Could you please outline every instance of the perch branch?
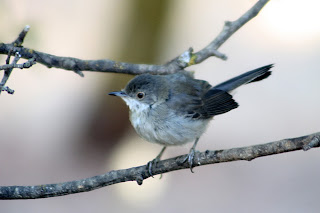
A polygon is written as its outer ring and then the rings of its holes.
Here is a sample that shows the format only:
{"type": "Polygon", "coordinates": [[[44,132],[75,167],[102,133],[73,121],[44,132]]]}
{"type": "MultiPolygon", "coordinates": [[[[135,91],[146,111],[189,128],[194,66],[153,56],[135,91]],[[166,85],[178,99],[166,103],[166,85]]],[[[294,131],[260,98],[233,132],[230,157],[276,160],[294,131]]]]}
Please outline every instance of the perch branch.
{"type": "MultiPolygon", "coordinates": [[[[55,184],[49,184],[33,186],[0,186],[0,199],[4,200],[11,199],[33,199],[53,197],[91,191],[106,186],[129,181],[136,181],[140,186],[143,182],[143,180],[149,178],[150,176],[147,165],[119,170],[114,170],[104,174],[85,179],[55,184]]],[[[244,147],[213,151],[197,152],[194,159],[194,165],[196,166],[243,160],[250,161],[257,158],[267,156],[300,150],[306,150],[320,146],[320,132],[312,134],[296,138],[284,139],[279,141],[244,147]]],[[[182,163],[187,155],[183,155],[168,159],[159,161],[153,171],[154,175],[166,173],[177,170],[185,169],[189,169],[188,162],[182,163]]]]}
{"type": "MultiPolygon", "coordinates": [[[[22,58],[29,59],[34,58],[39,63],[43,64],[49,68],[53,67],[73,71],[83,77],[82,71],[109,72],[117,73],[136,74],[148,73],[155,74],[164,74],[173,73],[192,65],[197,64],[212,56],[215,56],[222,59],[228,59],[225,55],[221,53],[217,50],[230,36],[254,17],[256,16],[263,7],[269,0],[259,0],[256,4],[237,20],[232,22],[226,22],[225,26],[221,32],[208,46],[196,53],[193,53],[192,48],[182,54],[169,62],[163,65],[134,64],[114,61],[106,59],[98,60],[82,60],[77,58],[56,56],[30,49],[21,46],[23,40],[18,38],[15,42],[8,44],[0,43],[0,54],[11,54],[15,52],[19,52],[22,58]]],[[[23,39],[25,37],[24,36],[20,34],[23,39]]]]}

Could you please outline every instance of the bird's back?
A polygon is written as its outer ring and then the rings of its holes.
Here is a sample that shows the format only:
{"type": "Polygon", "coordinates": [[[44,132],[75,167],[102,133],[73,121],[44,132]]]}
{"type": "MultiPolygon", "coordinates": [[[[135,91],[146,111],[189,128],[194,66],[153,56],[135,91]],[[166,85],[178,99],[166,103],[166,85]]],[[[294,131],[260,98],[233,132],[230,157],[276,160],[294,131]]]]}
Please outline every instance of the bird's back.
{"type": "Polygon", "coordinates": [[[213,89],[211,85],[207,81],[195,79],[189,73],[183,72],[169,75],[165,76],[171,83],[169,84],[170,86],[169,96],[167,102],[168,107],[175,110],[178,114],[194,120],[201,119],[209,119],[216,115],[224,113],[233,109],[237,107],[237,103],[233,100],[231,95],[226,92],[222,90],[217,89],[213,89]]]}

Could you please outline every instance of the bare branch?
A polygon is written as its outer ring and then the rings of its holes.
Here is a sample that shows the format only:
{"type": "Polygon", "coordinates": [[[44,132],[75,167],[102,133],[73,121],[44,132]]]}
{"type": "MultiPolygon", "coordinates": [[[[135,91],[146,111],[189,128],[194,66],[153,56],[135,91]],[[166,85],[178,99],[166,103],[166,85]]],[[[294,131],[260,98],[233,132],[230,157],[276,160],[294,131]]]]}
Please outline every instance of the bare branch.
{"type": "MultiPolygon", "coordinates": [[[[14,94],[14,90],[13,90],[6,86],[5,85],[9,78],[14,67],[15,68],[28,68],[32,66],[35,62],[34,63],[34,58],[29,59],[27,63],[22,64],[22,67],[18,64],[17,63],[21,56],[18,51],[13,51],[13,48],[9,49],[8,48],[6,63],[6,65],[0,66],[0,70],[5,70],[3,77],[0,83],[0,95],[2,91],[6,91],[10,94],[14,94]],[[15,57],[12,63],[10,65],[10,61],[11,55],[14,55],[15,57]]],[[[30,28],[27,24],[24,28],[19,35],[17,39],[10,44],[8,45],[13,46],[21,46],[24,40],[24,39],[30,28]]]]}
{"type": "Polygon", "coordinates": [[[11,89],[7,86],[3,86],[1,90],[1,91],[5,91],[9,94],[14,94],[14,90],[11,89]]]}
{"type": "Polygon", "coordinates": [[[263,7],[270,1],[268,0],[261,0],[256,3],[256,4],[237,20],[232,22],[230,21],[226,21],[223,29],[220,33],[208,46],[196,53],[195,54],[196,56],[195,63],[199,63],[203,61],[209,57],[215,55],[215,50],[216,50],[228,39],[239,29],[258,14],[263,7]]]}
{"type": "Polygon", "coordinates": [[[17,68],[21,69],[25,68],[29,68],[33,65],[37,63],[36,62],[34,58],[29,59],[28,61],[21,64],[8,64],[0,66],[0,70],[10,69],[17,68]]]}
{"type": "MultiPolygon", "coordinates": [[[[14,92],[14,90],[12,90],[8,87],[5,87],[5,85],[10,76],[13,69],[14,68],[9,68],[5,70],[2,80],[0,83],[0,95],[2,91],[6,91],[10,94],[13,94],[14,92]]],[[[15,66],[20,58],[21,58],[21,54],[20,56],[19,52],[16,52],[15,57],[11,64],[10,65],[6,64],[9,66],[15,66]]],[[[6,63],[9,63],[10,59],[10,55],[8,55],[8,57],[6,61],[6,63]]]]}
{"type": "MultiPolygon", "coordinates": [[[[169,63],[162,65],[132,64],[130,63],[118,62],[106,59],[98,60],[82,60],[77,58],[56,56],[45,53],[22,47],[21,46],[23,39],[19,39],[20,35],[14,43],[8,44],[0,43],[0,54],[12,54],[15,52],[19,52],[23,58],[28,59],[35,58],[36,61],[50,68],[53,67],[73,71],[83,77],[82,71],[108,72],[119,73],[133,74],[135,75],[144,73],[159,74],[166,74],[173,73],[192,65],[197,64],[210,57],[213,56],[226,60],[227,59],[226,55],[220,53],[217,49],[235,32],[258,14],[258,13],[269,0],[259,0],[255,5],[236,21],[232,22],[227,22],[223,30],[208,46],[196,53],[192,53],[192,48],[169,62],[169,63]],[[189,54],[190,56],[187,61],[182,55],[189,54]]],[[[21,33],[21,38],[24,38],[25,34],[21,33]]]]}
{"type": "Polygon", "coordinates": [[[24,40],[24,39],[30,28],[30,26],[28,25],[26,25],[19,35],[17,39],[13,42],[11,43],[15,46],[21,46],[24,40]]]}
{"type": "MultiPolygon", "coordinates": [[[[147,165],[125,169],[111,171],[105,174],[85,179],[55,184],[49,184],[33,186],[0,186],[0,199],[34,199],[61,196],[71,194],[91,191],[102,187],[128,181],[136,181],[140,186],[143,182],[143,180],[149,178],[150,176],[147,165]]],[[[300,150],[305,150],[320,146],[320,132],[310,135],[263,144],[224,150],[197,152],[194,159],[194,165],[197,166],[243,160],[250,161],[257,158],[267,156],[300,150]]],[[[166,173],[177,170],[185,169],[189,169],[188,163],[183,163],[187,155],[184,155],[164,160],[158,162],[156,166],[153,170],[154,175],[166,173]]]]}

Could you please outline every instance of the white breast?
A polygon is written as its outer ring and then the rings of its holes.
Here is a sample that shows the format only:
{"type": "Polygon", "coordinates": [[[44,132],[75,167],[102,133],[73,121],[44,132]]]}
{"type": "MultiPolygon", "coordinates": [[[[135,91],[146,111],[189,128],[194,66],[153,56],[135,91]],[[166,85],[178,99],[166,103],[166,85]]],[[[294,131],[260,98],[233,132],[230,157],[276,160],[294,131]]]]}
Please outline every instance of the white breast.
{"type": "Polygon", "coordinates": [[[181,145],[189,142],[193,142],[202,135],[205,130],[209,120],[193,120],[189,118],[178,116],[169,110],[159,113],[159,109],[155,111],[155,109],[146,104],[133,99],[124,99],[130,109],[130,120],[132,124],[136,131],[141,137],[150,142],[158,143],[164,145],[181,145]]]}

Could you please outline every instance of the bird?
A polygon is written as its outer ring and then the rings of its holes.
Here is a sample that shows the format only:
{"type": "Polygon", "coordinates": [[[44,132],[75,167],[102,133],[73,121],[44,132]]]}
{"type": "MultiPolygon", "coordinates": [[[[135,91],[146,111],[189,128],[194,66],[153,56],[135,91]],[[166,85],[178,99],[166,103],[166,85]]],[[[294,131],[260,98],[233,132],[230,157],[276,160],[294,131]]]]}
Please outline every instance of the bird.
{"type": "Polygon", "coordinates": [[[108,94],[122,98],[129,108],[129,119],[136,132],[146,141],[162,145],[163,147],[158,156],[147,164],[149,174],[152,176],[152,168],[160,159],[167,146],[175,146],[193,142],[194,143],[187,157],[183,162],[188,162],[191,172],[193,172],[193,162],[196,150],[195,149],[201,135],[205,132],[206,128],[213,117],[231,111],[239,106],[230,93],[240,86],[265,79],[271,75],[271,70],[273,63],[265,66],[249,71],[230,79],[215,86],[211,86],[206,80],[195,79],[191,72],[181,71],[171,74],[160,75],[144,74],[138,75],[131,80],[121,91],[112,92],[108,94]]]}

